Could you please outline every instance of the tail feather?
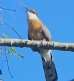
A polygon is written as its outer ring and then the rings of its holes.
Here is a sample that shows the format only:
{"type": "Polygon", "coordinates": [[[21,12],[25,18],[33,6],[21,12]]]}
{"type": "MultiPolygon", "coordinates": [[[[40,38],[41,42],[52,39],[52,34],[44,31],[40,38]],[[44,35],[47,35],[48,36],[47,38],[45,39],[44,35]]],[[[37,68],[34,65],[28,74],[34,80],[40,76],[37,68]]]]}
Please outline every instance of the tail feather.
{"type": "Polygon", "coordinates": [[[56,68],[54,62],[52,55],[52,54],[51,50],[40,49],[39,51],[41,51],[39,53],[41,54],[42,62],[45,75],[46,81],[57,81],[58,79],[56,68]]]}
{"type": "Polygon", "coordinates": [[[57,81],[57,79],[58,79],[56,70],[55,65],[53,61],[49,62],[49,61],[46,62],[42,56],[43,70],[44,68],[44,70],[46,81],[57,81]]]}

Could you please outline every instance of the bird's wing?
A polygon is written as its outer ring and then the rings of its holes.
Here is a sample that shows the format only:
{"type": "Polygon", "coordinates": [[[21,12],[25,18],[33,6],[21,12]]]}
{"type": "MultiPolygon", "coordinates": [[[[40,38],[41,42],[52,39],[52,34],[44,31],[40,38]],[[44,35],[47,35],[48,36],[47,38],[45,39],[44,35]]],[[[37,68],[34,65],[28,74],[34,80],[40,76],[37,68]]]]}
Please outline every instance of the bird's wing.
{"type": "Polygon", "coordinates": [[[47,42],[48,41],[52,41],[51,33],[50,32],[47,27],[43,24],[42,25],[42,33],[44,36],[47,42]]]}
{"type": "MultiPolygon", "coordinates": [[[[54,62],[51,50],[49,49],[50,50],[43,49],[39,49],[39,53],[41,54],[42,62],[45,75],[46,81],[57,81],[58,78],[55,65],[54,62]]],[[[46,41],[51,41],[52,40],[50,32],[44,24],[42,27],[42,34],[44,35],[44,39],[46,39],[46,41]]]]}

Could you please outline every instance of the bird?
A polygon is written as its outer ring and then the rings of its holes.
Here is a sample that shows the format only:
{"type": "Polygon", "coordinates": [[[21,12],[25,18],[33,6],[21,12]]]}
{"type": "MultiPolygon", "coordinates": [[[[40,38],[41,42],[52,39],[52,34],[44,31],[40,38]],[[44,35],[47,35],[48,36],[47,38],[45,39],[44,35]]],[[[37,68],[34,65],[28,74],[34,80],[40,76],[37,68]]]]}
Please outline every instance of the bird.
{"type": "MultiPolygon", "coordinates": [[[[52,41],[52,37],[50,32],[47,27],[43,24],[39,17],[37,13],[34,9],[28,9],[28,8],[24,6],[24,8],[27,12],[27,16],[28,30],[28,39],[31,40],[47,41],[52,41]]],[[[37,48],[31,48],[33,52],[37,52],[41,55],[42,63],[43,67],[46,80],[47,81],[58,81],[58,76],[54,61],[51,49],[37,48]]]]}

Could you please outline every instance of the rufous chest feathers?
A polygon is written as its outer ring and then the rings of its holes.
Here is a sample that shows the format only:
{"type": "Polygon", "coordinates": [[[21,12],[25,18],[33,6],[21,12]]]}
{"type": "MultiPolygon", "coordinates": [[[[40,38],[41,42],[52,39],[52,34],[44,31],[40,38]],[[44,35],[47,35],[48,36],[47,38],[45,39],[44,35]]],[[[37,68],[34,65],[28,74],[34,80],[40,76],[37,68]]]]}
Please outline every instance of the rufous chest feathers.
{"type": "Polygon", "coordinates": [[[29,19],[28,22],[29,28],[35,29],[38,30],[42,28],[42,24],[39,20],[29,19]]]}
{"type": "Polygon", "coordinates": [[[42,31],[42,24],[39,20],[29,19],[28,22],[29,29],[28,30],[29,37],[35,40],[41,40],[43,38],[42,31]]]}

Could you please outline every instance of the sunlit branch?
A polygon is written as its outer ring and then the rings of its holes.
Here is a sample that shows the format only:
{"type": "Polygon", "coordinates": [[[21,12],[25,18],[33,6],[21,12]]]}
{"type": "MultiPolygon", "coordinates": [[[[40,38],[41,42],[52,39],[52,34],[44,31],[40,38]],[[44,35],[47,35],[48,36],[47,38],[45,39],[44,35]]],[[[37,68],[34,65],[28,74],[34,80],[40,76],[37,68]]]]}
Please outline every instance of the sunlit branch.
{"type": "Polygon", "coordinates": [[[65,43],[57,42],[53,42],[39,41],[28,40],[14,39],[2,39],[4,38],[0,39],[0,46],[11,46],[24,48],[23,47],[37,48],[42,48],[56,50],[69,51],[70,51],[74,52],[74,43],[65,43]]]}

